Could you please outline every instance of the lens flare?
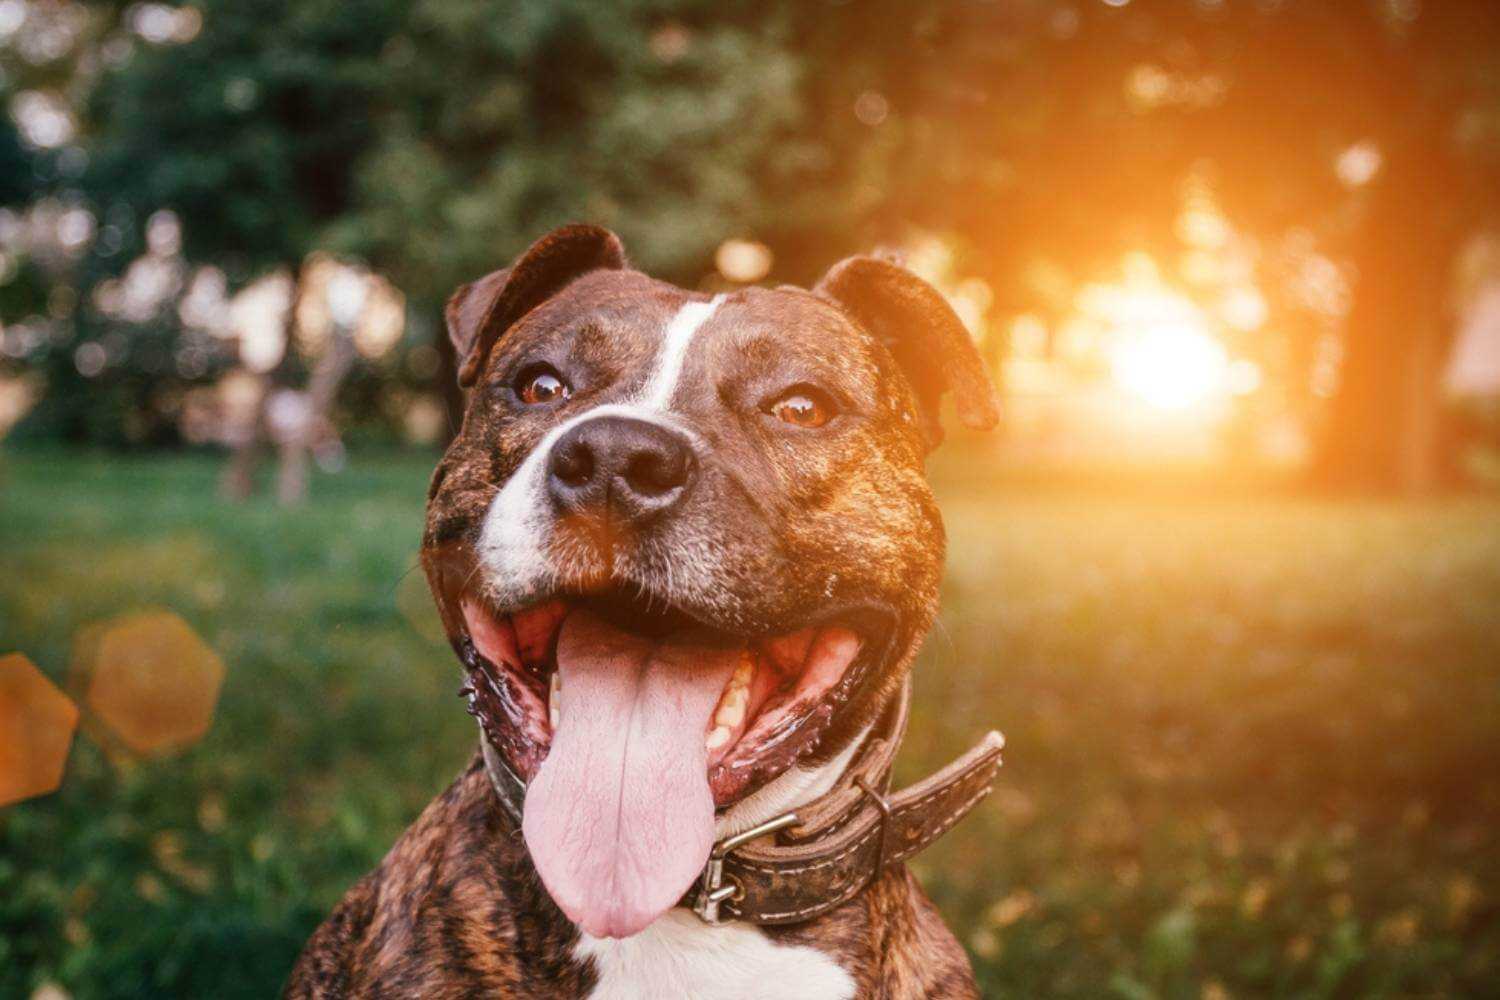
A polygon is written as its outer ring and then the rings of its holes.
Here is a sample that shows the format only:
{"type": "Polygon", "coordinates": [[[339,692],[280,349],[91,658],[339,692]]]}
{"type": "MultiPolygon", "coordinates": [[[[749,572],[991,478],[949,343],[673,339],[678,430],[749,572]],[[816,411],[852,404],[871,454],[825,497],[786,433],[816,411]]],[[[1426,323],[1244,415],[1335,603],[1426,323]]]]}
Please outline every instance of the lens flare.
{"type": "Polygon", "coordinates": [[[144,612],[109,621],[88,644],[87,656],[92,662],[88,671],[87,706],[112,737],[132,753],[147,756],[164,755],[187,748],[200,740],[210,727],[225,670],[220,658],[181,618],[169,612],[144,612]]]}
{"type": "Polygon", "coordinates": [[[77,707],[21,653],[0,656],[0,807],[56,790],[61,781],[78,717],[77,707]]]}

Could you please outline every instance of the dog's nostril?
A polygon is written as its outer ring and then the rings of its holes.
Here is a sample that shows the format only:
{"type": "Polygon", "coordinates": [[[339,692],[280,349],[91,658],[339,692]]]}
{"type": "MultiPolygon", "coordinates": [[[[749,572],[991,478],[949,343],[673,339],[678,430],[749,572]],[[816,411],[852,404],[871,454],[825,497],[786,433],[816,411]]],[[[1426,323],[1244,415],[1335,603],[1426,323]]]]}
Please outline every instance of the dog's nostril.
{"type": "Polygon", "coordinates": [[[669,448],[644,450],[632,456],[625,469],[625,481],[635,492],[646,495],[657,495],[667,493],[686,484],[689,470],[689,455],[685,449],[669,448]]]}
{"type": "Polygon", "coordinates": [[[594,475],[595,463],[593,454],[587,443],[579,439],[574,439],[553,450],[550,463],[552,476],[569,486],[577,487],[586,484],[594,475]]]}
{"type": "Polygon", "coordinates": [[[599,516],[621,523],[637,521],[671,510],[689,491],[697,466],[691,442],[679,431],[653,422],[612,414],[585,420],[568,429],[554,444],[547,465],[548,490],[554,503],[566,513],[599,516]]]}

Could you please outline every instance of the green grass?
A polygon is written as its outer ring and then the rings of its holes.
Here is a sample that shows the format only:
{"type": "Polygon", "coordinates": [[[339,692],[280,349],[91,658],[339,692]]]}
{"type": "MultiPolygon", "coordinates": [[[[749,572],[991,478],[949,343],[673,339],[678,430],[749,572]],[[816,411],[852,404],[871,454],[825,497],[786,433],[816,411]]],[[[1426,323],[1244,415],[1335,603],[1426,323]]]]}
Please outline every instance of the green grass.
{"type": "MultiPolygon", "coordinates": [[[[951,559],[942,621],[918,664],[915,716],[901,771],[915,778],[995,725],[1010,741],[997,793],[915,866],[973,956],[987,996],[1484,995],[1500,973],[1500,505],[1479,500],[1413,504],[1292,499],[1129,499],[958,481],[948,463],[938,491],[949,520],[951,559]]],[[[170,607],[222,655],[228,671],[214,726],[202,742],[176,757],[139,761],[107,756],[88,734],[78,737],[61,792],[0,811],[0,997],[24,996],[46,981],[78,997],[258,997],[274,994],[306,934],[468,757],[474,737],[455,692],[458,668],[436,635],[413,561],[430,456],[358,457],[346,474],[316,479],[312,504],[288,513],[263,500],[232,507],[214,498],[215,460],[26,452],[0,459],[0,651],[21,650],[63,684],[81,628],[138,608],[170,607]]]]}

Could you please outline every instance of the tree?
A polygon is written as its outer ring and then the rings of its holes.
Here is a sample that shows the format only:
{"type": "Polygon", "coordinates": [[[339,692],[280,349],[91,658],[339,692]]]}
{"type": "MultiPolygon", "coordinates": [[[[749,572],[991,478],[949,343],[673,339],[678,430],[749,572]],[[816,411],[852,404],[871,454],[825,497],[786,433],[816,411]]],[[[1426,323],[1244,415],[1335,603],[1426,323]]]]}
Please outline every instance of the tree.
{"type": "MultiPolygon", "coordinates": [[[[221,0],[200,5],[201,30],[184,44],[142,47],[110,70],[92,92],[88,118],[97,124],[85,189],[103,209],[130,223],[167,207],[184,219],[184,253],[193,263],[217,265],[239,286],[274,271],[298,274],[307,255],[326,241],[326,228],[351,209],[352,167],[375,138],[369,111],[384,85],[380,61],[383,46],[405,13],[405,5],[385,0],[243,4],[221,0]]],[[[276,397],[271,377],[258,379],[261,412],[236,440],[223,485],[229,496],[246,496],[263,433],[274,433],[282,454],[281,498],[294,502],[305,489],[301,470],[314,428],[329,426],[327,412],[350,365],[318,365],[307,395],[317,409],[291,426],[270,427],[263,409],[276,397]]],[[[298,361],[290,349],[276,381],[287,382],[298,361]]],[[[284,394],[282,410],[300,412],[284,394]]]]}
{"type": "Polygon", "coordinates": [[[384,86],[380,54],[406,6],[393,0],[275,0],[254,4],[209,0],[198,5],[202,28],[190,41],[172,45],[142,45],[103,76],[92,90],[87,115],[93,126],[90,167],[83,188],[103,210],[120,206],[138,221],[165,207],[185,219],[184,251],[193,262],[219,264],[239,283],[280,265],[295,269],[308,253],[322,245],[327,227],[352,207],[352,166],[369,147],[375,135],[370,112],[384,86]]]}
{"type": "Polygon", "coordinates": [[[1315,459],[1314,473],[1325,485],[1428,490],[1452,472],[1443,453],[1445,413],[1438,380],[1453,321],[1447,298],[1460,248],[1495,212],[1500,184],[1500,132],[1488,124],[1500,110],[1500,8],[1482,0],[1421,7],[1402,4],[1288,5],[1274,12],[1241,11],[1205,22],[1195,33],[1231,82],[1224,102],[1197,117],[1197,149],[1214,159],[1232,208],[1267,233],[1298,226],[1318,228],[1351,264],[1353,296],[1344,331],[1344,362],[1315,459]],[[1332,168],[1341,153],[1361,146],[1372,173],[1341,187],[1332,168]]]}
{"type": "MultiPolygon", "coordinates": [[[[810,64],[830,69],[809,93],[810,121],[830,125],[843,162],[865,162],[879,189],[854,229],[888,233],[906,219],[955,235],[994,286],[1001,311],[1049,307],[1026,277],[1034,261],[1058,261],[1075,277],[1131,246],[1168,257],[1179,246],[1173,230],[1183,179],[1206,172],[1237,225],[1272,247],[1292,232],[1311,232],[1349,263],[1355,293],[1344,327],[1345,360],[1314,462],[1318,478],[1332,485],[1427,488],[1440,476],[1443,412],[1437,378],[1450,324],[1444,296],[1463,240],[1494,216],[1500,181],[1500,6],[1480,0],[1434,5],[1379,3],[1238,5],[1183,2],[1110,6],[861,3],[830,11],[805,8],[794,32],[810,64]],[[1364,184],[1341,185],[1334,168],[1340,154],[1360,143],[1380,164],[1364,184]],[[861,89],[875,109],[864,142],[848,135],[861,89]]],[[[1284,328],[1308,327],[1284,289],[1271,288],[1273,319],[1284,328]]]]}
{"type": "Polygon", "coordinates": [[[356,168],[358,205],[334,233],[340,244],[390,268],[407,291],[427,301],[441,301],[456,285],[497,267],[550,227],[583,217],[617,229],[641,264],[679,279],[697,279],[702,263],[724,236],[778,214],[763,200],[767,164],[797,150],[772,149],[799,112],[800,65],[789,50],[784,15],[752,16],[703,1],[611,3],[594,0],[524,0],[495,7],[425,0],[385,47],[386,88],[372,111],[379,138],[356,168]]]}
{"type": "MultiPolygon", "coordinates": [[[[906,238],[912,226],[943,234],[993,291],[998,316],[1030,311],[1061,319],[1077,285],[1135,250],[1172,262],[1185,250],[1180,224],[1185,197],[1206,188],[1261,253],[1270,323],[1299,359],[1328,337],[1329,313],[1311,308],[1277,267],[1277,247],[1306,236],[1346,264],[1355,295],[1343,324],[1344,376],[1326,410],[1316,468],[1326,483],[1421,486],[1435,478],[1442,436],[1437,371],[1445,340],[1443,292],[1458,244],[1497,207],[1500,8],[1480,0],[1422,7],[1392,2],[1313,4],[1016,2],[709,3],[705,0],[514,0],[489,7],[444,0],[243,4],[210,0],[193,40],[170,47],[142,44],[87,89],[90,166],[82,188],[138,246],[143,219],[165,206],[184,218],[187,258],[221,265],[236,285],[277,266],[295,268],[314,247],[360,256],[390,274],[429,323],[452,287],[501,264],[547,227],[582,217],[617,228],[639,264],[678,282],[701,281],[715,246],[728,235],[751,235],[775,250],[775,277],[807,282],[837,256],[906,238]],[[1341,181],[1335,164],[1353,148],[1377,165],[1357,182],[1341,181]]],[[[137,8],[113,3],[99,8],[128,19],[137,8]]]]}

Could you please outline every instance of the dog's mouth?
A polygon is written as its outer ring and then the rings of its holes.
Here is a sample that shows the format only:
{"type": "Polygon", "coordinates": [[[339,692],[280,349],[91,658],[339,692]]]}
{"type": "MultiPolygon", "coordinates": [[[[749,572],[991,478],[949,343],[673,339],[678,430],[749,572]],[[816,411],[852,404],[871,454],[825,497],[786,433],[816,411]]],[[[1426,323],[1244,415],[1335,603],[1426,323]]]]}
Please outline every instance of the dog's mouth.
{"type": "Polygon", "coordinates": [[[683,612],[631,594],[554,597],[514,611],[501,611],[473,594],[459,600],[465,634],[459,641],[460,655],[471,669],[475,708],[491,739],[524,781],[531,781],[546,758],[564,718],[576,726],[600,715],[602,693],[587,684],[591,664],[617,674],[673,672],[666,664],[684,661],[672,677],[662,677],[663,694],[692,692],[701,701],[713,696],[701,734],[707,781],[716,807],[726,806],[811,752],[865,671],[855,669],[868,634],[877,626],[869,613],[832,614],[786,632],[755,637],[708,628],[683,612]],[[579,684],[566,683],[576,671],[579,684]]]}
{"type": "Polygon", "coordinates": [[[701,871],[713,843],[716,813],[814,752],[830,726],[879,660],[890,631],[888,614],[873,608],[824,609],[784,631],[759,635],[722,630],[683,610],[619,592],[559,595],[519,608],[497,608],[475,593],[449,598],[445,612],[456,647],[471,672],[467,692],[487,737],[527,784],[522,829],[533,861],[554,900],[582,929],[597,936],[626,936],[637,932],[678,901],[701,871]]]}

